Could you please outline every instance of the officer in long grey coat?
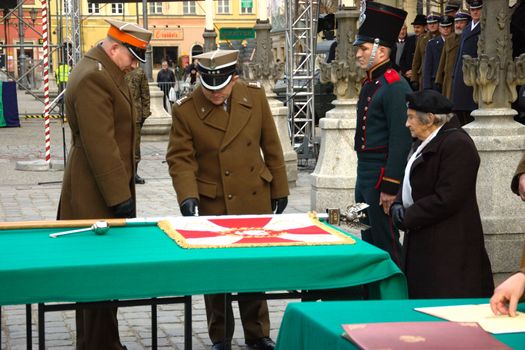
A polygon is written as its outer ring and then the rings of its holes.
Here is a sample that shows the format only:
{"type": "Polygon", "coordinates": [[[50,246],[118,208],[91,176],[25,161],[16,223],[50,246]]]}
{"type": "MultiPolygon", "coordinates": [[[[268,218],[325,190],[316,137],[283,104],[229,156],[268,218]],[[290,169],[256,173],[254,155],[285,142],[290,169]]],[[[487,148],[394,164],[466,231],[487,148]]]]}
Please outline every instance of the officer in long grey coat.
{"type": "MultiPolygon", "coordinates": [[[[226,215],[282,213],[286,206],[289,192],[283,153],[273,118],[263,88],[257,83],[243,83],[236,73],[238,50],[216,50],[196,56],[199,60],[198,65],[200,84],[192,94],[176,102],[172,112],[173,121],[166,158],[181,211],[184,216],[201,215],[226,215]]],[[[272,350],[275,344],[269,337],[270,323],[267,302],[263,300],[244,300],[238,301],[247,349],[272,350]]],[[[212,350],[230,350],[234,324],[231,304],[227,305],[228,311],[225,317],[224,294],[205,295],[209,334],[213,344],[212,350]]]]}
{"type": "Polygon", "coordinates": [[[481,30],[480,20],[483,3],[481,0],[472,0],[470,3],[470,13],[472,20],[464,29],[461,36],[460,45],[454,68],[452,91],[452,100],[454,107],[454,113],[459,117],[462,126],[474,120],[470,114],[473,110],[477,109],[478,105],[473,98],[473,87],[465,85],[463,73],[463,56],[468,55],[473,58],[477,58],[477,46],[478,40],[481,30]]]}

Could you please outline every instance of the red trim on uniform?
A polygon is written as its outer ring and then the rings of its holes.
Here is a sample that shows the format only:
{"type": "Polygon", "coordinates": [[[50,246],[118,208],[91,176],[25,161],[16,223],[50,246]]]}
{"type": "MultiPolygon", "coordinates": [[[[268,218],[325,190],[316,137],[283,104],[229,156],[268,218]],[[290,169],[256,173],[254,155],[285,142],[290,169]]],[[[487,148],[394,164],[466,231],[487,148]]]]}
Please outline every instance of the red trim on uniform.
{"type": "Polygon", "coordinates": [[[393,69],[388,69],[384,74],[384,76],[388,84],[391,84],[400,80],[400,77],[397,71],[393,69]]]}
{"type": "Polygon", "coordinates": [[[388,11],[372,8],[367,8],[367,10],[372,11],[373,11],[385,14],[391,16],[399,18],[403,20],[405,20],[405,17],[403,17],[394,13],[388,11]]]}
{"type": "Polygon", "coordinates": [[[385,171],[385,169],[386,168],[382,167],[380,173],[378,181],[374,187],[375,189],[379,189],[381,182],[382,182],[385,171]]]}

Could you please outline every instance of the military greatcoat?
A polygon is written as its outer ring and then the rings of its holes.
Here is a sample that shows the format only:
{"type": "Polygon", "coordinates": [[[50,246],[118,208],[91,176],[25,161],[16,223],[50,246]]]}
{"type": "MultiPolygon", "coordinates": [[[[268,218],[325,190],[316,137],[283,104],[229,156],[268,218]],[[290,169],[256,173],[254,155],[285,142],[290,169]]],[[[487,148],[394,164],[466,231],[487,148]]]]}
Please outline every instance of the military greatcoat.
{"type": "Polygon", "coordinates": [[[412,63],[412,74],[411,81],[419,83],[420,90],[423,86],[423,68],[425,56],[426,51],[427,43],[437,35],[432,33],[428,32],[418,38],[416,46],[412,63]]]}
{"type": "Polygon", "coordinates": [[[198,87],[190,97],[180,100],[173,107],[173,122],[169,141],[167,157],[170,172],[179,203],[188,198],[199,198],[199,212],[204,215],[245,214],[258,214],[271,213],[271,199],[287,197],[289,193],[283,153],[273,118],[263,89],[257,84],[247,84],[238,80],[233,88],[229,103],[229,113],[221,106],[214,106],[203,94],[202,87],[198,87]]]}
{"type": "Polygon", "coordinates": [[[452,95],[452,103],[453,101],[455,111],[465,111],[469,112],[474,110],[477,108],[477,104],[473,99],[473,89],[471,86],[467,86],[464,81],[463,70],[463,56],[468,55],[473,58],[477,58],[477,46],[481,25],[478,23],[472,30],[472,22],[470,22],[463,30],[454,69],[452,95]]]}
{"type": "MultiPolygon", "coordinates": [[[[404,269],[407,279],[410,298],[451,298],[490,297],[494,288],[490,263],[485,247],[480,215],[476,197],[476,181],[480,160],[475,144],[467,133],[460,128],[457,120],[453,119],[442,127],[412,164],[409,180],[405,177],[404,181],[410,181],[414,203],[406,209],[404,222],[406,229],[403,247],[405,255],[404,269]]],[[[395,201],[402,202],[402,190],[395,201]]],[[[422,142],[418,141],[416,147],[422,142]]]]}
{"type": "Polygon", "coordinates": [[[425,56],[423,70],[423,89],[432,89],[438,91],[439,89],[435,85],[435,81],[436,73],[438,68],[443,47],[445,41],[442,36],[438,36],[428,41],[425,56]]]}
{"type": "Polygon", "coordinates": [[[391,62],[387,61],[369,70],[361,88],[357,109],[357,124],[355,138],[355,148],[357,152],[358,162],[356,190],[356,202],[364,202],[369,204],[368,213],[368,219],[365,223],[373,227],[362,232],[363,239],[389,252],[392,258],[396,263],[400,264],[401,247],[399,241],[399,232],[392,228],[390,217],[385,214],[379,204],[380,192],[396,195],[403,175],[412,139],[408,130],[405,126],[407,108],[405,100],[406,94],[412,91],[406,80],[390,67],[391,62]]]}
{"type": "Polygon", "coordinates": [[[440,84],[442,89],[441,93],[449,99],[451,99],[452,91],[452,80],[453,72],[459,46],[461,36],[454,33],[452,33],[447,39],[444,44],[439,63],[438,69],[436,73],[435,83],[440,84]]]}
{"type": "Polygon", "coordinates": [[[111,207],[135,197],[134,172],[134,135],[135,131],[134,108],[129,88],[124,78],[125,74],[106,54],[99,45],[89,51],[73,70],[69,79],[65,100],[68,119],[72,134],[72,143],[64,175],[58,215],[59,219],[110,218],[114,215],[111,207]]]}

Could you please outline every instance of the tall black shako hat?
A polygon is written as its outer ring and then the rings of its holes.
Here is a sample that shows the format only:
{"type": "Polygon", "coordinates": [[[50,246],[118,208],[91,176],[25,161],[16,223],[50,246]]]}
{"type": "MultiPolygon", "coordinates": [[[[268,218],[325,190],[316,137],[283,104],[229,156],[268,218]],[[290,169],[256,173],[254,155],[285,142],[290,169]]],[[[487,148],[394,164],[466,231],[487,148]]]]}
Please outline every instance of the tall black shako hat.
{"type": "Polygon", "coordinates": [[[200,77],[201,84],[208,90],[219,90],[225,87],[229,83],[236,72],[236,68],[239,52],[238,50],[213,50],[193,57],[199,59],[197,67],[200,77]]]}
{"type": "Polygon", "coordinates": [[[395,46],[400,31],[407,15],[406,11],[383,4],[376,2],[366,2],[366,9],[361,9],[360,24],[356,39],[352,45],[357,46],[367,42],[370,43],[374,43],[391,48],[395,46]]]}

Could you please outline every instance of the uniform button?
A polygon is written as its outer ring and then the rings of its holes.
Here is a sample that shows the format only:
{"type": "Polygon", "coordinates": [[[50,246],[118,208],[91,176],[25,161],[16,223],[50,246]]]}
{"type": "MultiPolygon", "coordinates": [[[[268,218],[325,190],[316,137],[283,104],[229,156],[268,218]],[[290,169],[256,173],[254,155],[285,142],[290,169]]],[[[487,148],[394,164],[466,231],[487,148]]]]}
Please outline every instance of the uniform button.
{"type": "Polygon", "coordinates": [[[228,194],[227,197],[228,199],[232,199],[234,197],[230,194],[228,194]]]}
{"type": "Polygon", "coordinates": [[[247,142],[247,146],[249,146],[253,143],[250,141],[249,141],[247,142]]]}
{"type": "Polygon", "coordinates": [[[365,130],[367,128],[364,126],[362,126],[362,130],[365,130]]]}
{"type": "Polygon", "coordinates": [[[227,169],[225,172],[225,176],[229,176],[230,174],[230,173],[227,169]]]}
{"type": "Polygon", "coordinates": [[[253,172],[255,168],[254,167],[253,165],[251,168],[250,166],[250,171],[253,172]]]}
{"type": "Polygon", "coordinates": [[[365,105],[364,110],[367,111],[368,109],[367,105],[366,107],[365,105]]]}
{"type": "Polygon", "coordinates": [[[361,141],[365,142],[363,141],[365,140],[364,137],[361,137],[361,141]]]}
{"type": "Polygon", "coordinates": [[[363,145],[362,144],[361,149],[365,149],[365,145],[363,145]]]}
{"type": "Polygon", "coordinates": [[[253,190],[252,195],[256,195],[257,193],[258,192],[254,191],[253,190]]]}
{"type": "Polygon", "coordinates": [[[367,99],[368,101],[372,101],[370,100],[373,98],[369,97],[367,99]]]}
{"type": "Polygon", "coordinates": [[[365,117],[367,116],[363,117],[363,121],[366,121],[367,117],[365,117]]]}

